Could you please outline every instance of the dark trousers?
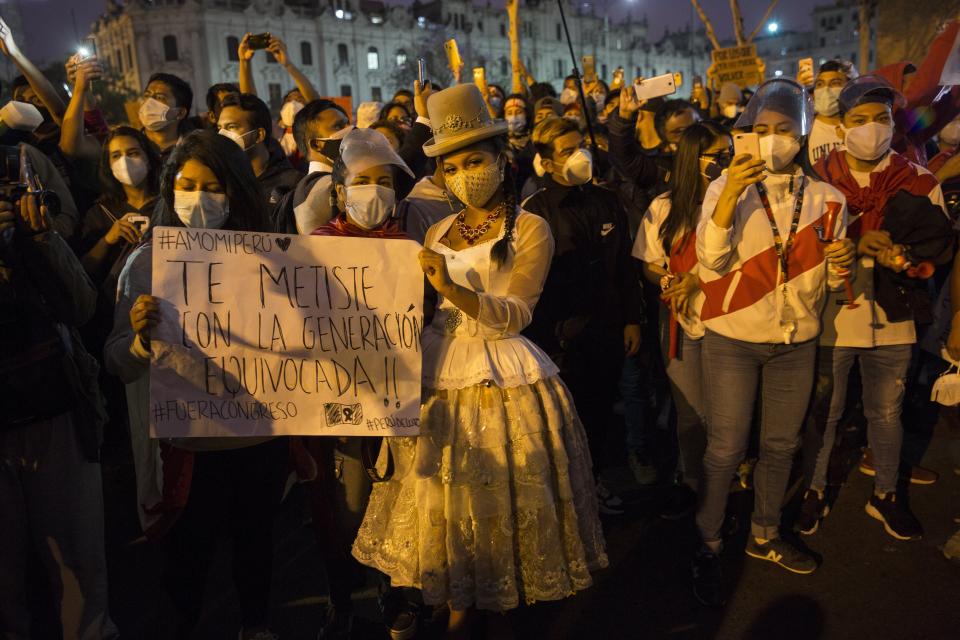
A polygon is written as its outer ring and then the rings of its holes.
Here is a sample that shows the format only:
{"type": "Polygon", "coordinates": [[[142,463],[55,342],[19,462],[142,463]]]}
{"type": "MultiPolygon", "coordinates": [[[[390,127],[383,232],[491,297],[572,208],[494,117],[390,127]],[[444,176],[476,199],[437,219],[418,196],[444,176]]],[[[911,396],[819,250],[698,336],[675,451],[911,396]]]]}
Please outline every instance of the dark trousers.
{"type": "Polygon", "coordinates": [[[227,536],[233,539],[232,572],[240,603],[242,623],[245,628],[265,625],[268,621],[273,552],[273,523],[281,500],[289,453],[287,438],[277,438],[260,444],[239,449],[196,453],[188,502],[179,519],[166,537],[164,549],[164,585],[178,611],[181,637],[188,637],[199,621],[206,578],[211,562],[222,539],[227,536]]]}
{"type": "Polygon", "coordinates": [[[604,466],[607,431],[611,428],[613,404],[616,400],[623,365],[624,351],[622,336],[607,335],[601,336],[590,335],[571,342],[560,359],[561,378],[571,392],[578,414],[587,435],[595,475],[599,476],[604,466]]]}

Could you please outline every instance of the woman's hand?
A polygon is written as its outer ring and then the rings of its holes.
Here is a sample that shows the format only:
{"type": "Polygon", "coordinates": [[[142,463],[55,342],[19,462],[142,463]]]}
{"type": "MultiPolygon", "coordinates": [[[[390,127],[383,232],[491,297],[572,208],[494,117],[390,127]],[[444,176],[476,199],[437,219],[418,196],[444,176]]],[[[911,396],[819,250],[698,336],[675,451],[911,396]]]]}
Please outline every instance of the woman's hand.
{"type": "Polygon", "coordinates": [[[624,342],[625,355],[632,356],[639,352],[642,341],[642,335],[641,326],[638,324],[626,324],[623,332],[624,342]]]}
{"type": "Polygon", "coordinates": [[[134,213],[130,213],[115,221],[104,237],[104,241],[109,245],[114,246],[122,240],[133,245],[141,239],[141,234],[137,226],[130,221],[130,217],[138,215],[134,213]]]}
{"type": "Polygon", "coordinates": [[[671,311],[678,316],[687,316],[693,311],[690,306],[690,302],[693,297],[700,288],[700,279],[696,274],[688,272],[675,274],[672,284],[663,291],[662,298],[670,302],[671,311]]]}
{"type": "Polygon", "coordinates": [[[240,61],[249,61],[255,55],[255,50],[249,47],[249,39],[253,33],[247,33],[245,34],[238,47],[238,56],[240,61]]]}
{"type": "Polygon", "coordinates": [[[737,198],[750,186],[764,180],[765,163],[763,159],[754,157],[749,154],[739,154],[733,158],[727,172],[727,178],[724,190],[737,198]]]}
{"type": "MultiPolygon", "coordinates": [[[[635,86],[625,87],[621,90],[619,101],[619,114],[621,118],[628,121],[636,117],[640,109],[646,101],[639,101],[636,95],[635,86]]],[[[638,77],[634,81],[634,85],[639,84],[643,79],[638,77]]]]}
{"type": "Polygon", "coordinates": [[[427,99],[433,92],[430,83],[426,81],[426,86],[421,87],[419,80],[414,80],[414,104],[416,116],[429,119],[429,113],[427,109],[427,99]]]}
{"type": "Polygon", "coordinates": [[[824,255],[828,263],[839,269],[845,269],[852,265],[856,256],[856,249],[854,243],[849,239],[845,238],[833,242],[827,245],[824,251],[824,255]]]}
{"type": "Polygon", "coordinates": [[[453,283],[449,275],[445,258],[442,254],[428,249],[423,249],[418,256],[421,267],[428,280],[435,290],[442,295],[452,287],[453,283]]]}
{"type": "Polygon", "coordinates": [[[286,45],[281,39],[275,36],[271,36],[267,51],[272,54],[279,64],[284,67],[287,67],[291,64],[289,58],[286,45]]]}
{"type": "Polygon", "coordinates": [[[150,295],[140,295],[136,300],[130,311],[130,316],[131,326],[134,332],[146,346],[150,344],[150,332],[159,322],[160,317],[159,312],[159,306],[157,298],[150,295]]]}

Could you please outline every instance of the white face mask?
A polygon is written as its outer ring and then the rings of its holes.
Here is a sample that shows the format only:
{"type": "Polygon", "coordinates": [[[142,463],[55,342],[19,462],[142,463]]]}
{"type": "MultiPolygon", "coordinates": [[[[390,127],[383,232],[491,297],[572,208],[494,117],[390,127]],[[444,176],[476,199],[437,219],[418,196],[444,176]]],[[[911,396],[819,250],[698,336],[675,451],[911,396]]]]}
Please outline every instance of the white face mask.
{"type": "Polygon", "coordinates": [[[839,110],[839,96],[843,87],[825,87],[814,90],[814,106],[816,114],[830,117],[836,115],[839,110]]]}
{"type": "Polygon", "coordinates": [[[193,228],[219,229],[223,227],[228,217],[228,204],[226,194],[214,193],[203,191],[190,191],[174,190],[174,210],[180,220],[186,227],[193,228]]]}
{"type": "Polygon", "coordinates": [[[142,183],[148,172],[149,168],[145,159],[124,156],[118,158],[111,162],[111,170],[114,176],[121,184],[133,187],[137,187],[142,183]]]}
{"type": "Polygon", "coordinates": [[[581,185],[589,182],[593,175],[592,157],[589,151],[585,149],[579,149],[567,158],[562,168],[562,175],[564,180],[572,185],[581,185]]]}
{"type": "Polygon", "coordinates": [[[470,170],[461,170],[452,176],[445,176],[445,181],[448,188],[462,203],[475,207],[481,207],[487,203],[498,189],[503,180],[503,171],[498,160],[482,168],[470,170]]]}
{"type": "Polygon", "coordinates": [[[574,89],[570,88],[566,88],[562,90],[559,100],[565,106],[573,104],[577,101],[578,97],[578,92],[574,89]]]}
{"type": "Polygon", "coordinates": [[[147,129],[153,131],[158,131],[163,129],[170,125],[176,119],[171,117],[174,108],[170,107],[163,103],[153,98],[148,98],[142,102],[138,112],[138,116],[142,125],[147,129]]]}
{"type": "Polygon", "coordinates": [[[252,135],[256,136],[259,130],[259,129],[240,134],[236,133],[236,132],[221,128],[218,133],[236,143],[241,149],[245,151],[257,143],[255,142],[248,146],[246,142],[247,137],[252,135]]]}
{"type": "Polygon", "coordinates": [[[296,115],[305,105],[299,101],[291,100],[286,103],[281,107],[280,114],[280,120],[284,127],[289,128],[293,126],[294,119],[296,115]]]}
{"type": "Polygon", "coordinates": [[[843,127],[845,137],[844,142],[846,150],[856,158],[865,161],[873,161],[879,159],[889,151],[893,136],[893,126],[889,124],[873,122],[848,129],[843,127]]]}
{"type": "Polygon", "coordinates": [[[372,184],[370,185],[358,185],[345,187],[344,205],[350,221],[364,229],[370,230],[381,226],[395,208],[395,191],[391,188],[379,185],[372,184]]]}
{"type": "Polygon", "coordinates": [[[604,107],[606,100],[606,95],[601,92],[597,92],[591,95],[591,96],[596,106],[597,111],[601,111],[604,107]]]}
{"type": "Polygon", "coordinates": [[[521,114],[522,115],[509,116],[505,118],[508,128],[508,132],[513,135],[517,135],[522,133],[526,126],[526,116],[521,114]]]}
{"type": "Polygon", "coordinates": [[[727,104],[722,106],[720,110],[723,117],[727,119],[731,119],[737,116],[738,112],[738,108],[737,104],[727,104]]]}
{"type": "Polygon", "coordinates": [[[954,120],[943,127],[938,136],[940,142],[946,145],[955,147],[960,145],[960,120],[954,120]]]}
{"type": "Polygon", "coordinates": [[[759,142],[761,157],[765,162],[768,170],[779,171],[790,165],[800,150],[800,142],[791,135],[771,134],[760,138],[759,142]]]}

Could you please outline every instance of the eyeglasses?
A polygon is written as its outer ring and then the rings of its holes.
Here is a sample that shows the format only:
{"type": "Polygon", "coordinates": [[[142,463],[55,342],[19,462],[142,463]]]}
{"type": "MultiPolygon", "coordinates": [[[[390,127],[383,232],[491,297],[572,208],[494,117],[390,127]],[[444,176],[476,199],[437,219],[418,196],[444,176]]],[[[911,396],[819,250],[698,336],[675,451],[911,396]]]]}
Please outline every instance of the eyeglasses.
{"type": "Polygon", "coordinates": [[[706,158],[713,161],[720,166],[723,167],[729,166],[732,159],[732,153],[729,151],[721,151],[723,152],[709,153],[704,153],[700,154],[700,158],[706,158]]]}

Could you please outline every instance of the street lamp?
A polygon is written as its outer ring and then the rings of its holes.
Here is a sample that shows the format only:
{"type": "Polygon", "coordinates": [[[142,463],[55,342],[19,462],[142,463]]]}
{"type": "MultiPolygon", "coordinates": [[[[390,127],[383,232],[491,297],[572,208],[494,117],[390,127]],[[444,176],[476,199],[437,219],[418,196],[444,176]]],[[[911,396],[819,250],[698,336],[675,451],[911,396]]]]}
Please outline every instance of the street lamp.
{"type": "Polygon", "coordinates": [[[776,34],[779,30],[779,24],[775,21],[773,21],[767,24],[767,31],[771,34],[776,34]]]}

